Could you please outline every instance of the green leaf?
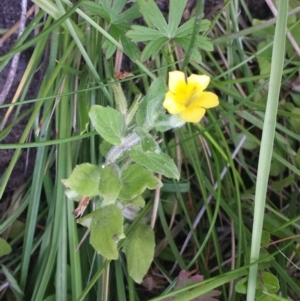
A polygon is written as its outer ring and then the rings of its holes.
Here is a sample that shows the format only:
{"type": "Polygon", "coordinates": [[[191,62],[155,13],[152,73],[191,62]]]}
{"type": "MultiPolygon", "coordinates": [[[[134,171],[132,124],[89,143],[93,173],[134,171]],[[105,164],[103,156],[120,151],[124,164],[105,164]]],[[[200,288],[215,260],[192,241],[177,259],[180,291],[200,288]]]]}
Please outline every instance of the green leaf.
{"type": "Polygon", "coordinates": [[[145,201],[143,197],[140,195],[139,195],[133,199],[127,200],[120,200],[120,202],[118,204],[122,212],[123,217],[131,221],[135,219],[140,211],[145,205],[145,201]]]}
{"type": "Polygon", "coordinates": [[[168,36],[167,28],[168,26],[163,15],[160,10],[156,4],[153,0],[138,0],[139,6],[140,6],[140,10],[144,17],[146,21],[152,23],[152,25],[156,27],[163,35],[168,36]]]}
{"type": "Polygon", "coordinates": [[[161,77],[155,79],[149,88],[147,94],[143,100],[140,104],[138,110],[136,114],[136,119],[138,126],[145,128],[149,127],[150,129],[155,127],[157,119],[161,114],[165,116],[165,111],[163,108],[162,104],[165,96],[166,90],[165,84],[161,77]]]}
{"type": "Polygon", "coordinates": [[[269,293],[274,293],[278,291],[280,287],[279,285],[279,281],[276,276],[268,272],[263,272],[262,275],[258,276],[257,283],[257,290],[261,290],[266,291],[269,293]]]}
{"type": "Polygon", "coordinates": [[[115,102],[119,112],[123,115],[125,115],[127,111],[127,101],[120,83],[119,82],[115,82],[112,86],[112,90],[113,88],[115,102]]]}
{"type": "Polygon", "coordinates": [[[273,294],[262,292],[262,295],[260,297],[256,298],[256,301],[289,301],[292,299],[289,299],[273,294]]]}
{"type": "MultiPolygon", "coordinates": [[[[282,218],[280,217],[270,213],[266,213],[264,217],[264,219],[263,228],[268,231],[272,235],[276,236],[280,238],[292,237],[295,235],[294,234],[290,227],[287,226],[283,227],[283,225],[287,222],[282,218]]],[[[298,237],[297,241],[300,242],[300,240],[298,237]]]]}
{"type": "Polygon", "coordinates": [[[120,37],[124,50],[124,51],[129,58],[133,61],[135,61],[140,51],[136,44],[130,41],[131,40],[124,35],[121,35],[120,37]]]}
{"type": "Polygon", "coordinates": [[[289,176],[277,181],[272,182],[271,186],[275,191],[282,192],[289,186],[293,183],[295,179],[295,175],[293,174],[289,176]]]}
{"type": "MultiPolygon", "coordinates": [[[[121,40],[125,53],[129,56],[131,60],[135,60],[137,55],[139,51],[138,47],[127,38],[125,34],[128,30],[130,26],[130,20],[140,17],[141,15],[137,4],[132,5],[129,9],[124,8],[128,0],[118,0],[113,1],[107,0],[102,0],[99,5],[89,1],[83,1],[84,7],[88,8],[88,13],[93,15],[98,14],[107,21],[108,25],[107,30],[110,35],[117,41],[121,40]]],[[[101,46],[105,49],[106,59],[110,58],[115,52],[117,48],[114,44],[107,39],[106,38],[101,46]]]]}
{"type": "Polygon", "coordinates": [[[157,118],[154,127],[155,129],[160,132],[164,132],[174,128],[173,126],[172,119],[172,117],[175,115],[165,114],[160,114],[157,118]]]}
{"type": "Polygon", "coordinates": [[[295,160],[296,165],[299,170],[300,168],[300,148],[298,148],[296,155],[294,160],[295,160]]]}
{"type": "Polygon", "coordinates": [[[160,173],[167,177],[174,178],[178,180],[179,180],[180,175],[176,166],[173,160],[167,155],[163,153],[148,152],[144,152],[141,148],[140,146],[135,146],[129,151],[129,155],[132,160],[137,163],[157,173],[160,173]]]}
{"type": "Polygon", "coordinates": [[[100,152],[103,157],[106,157],[109,152],[114,146],[110,143],[104,140],[100,145],[99,150],[100,148],[100,152]]]}
{"type": "MultiPolygon", "coordinates": [[[[14,239],[21,235],[25,228],[25,224],[24,222],[17,219],[11,224],[9,233],[8,238],[10,239],[14,239]]],[[[2,248],[1,244],[0,246],[0,256],[2,256],[1,254],[2,248]]]]}
{"type": "Polygon", "coordinates": [[[242,146],[243,149],[249,150],[253,150],[258,148],[259,146],[255,137],[248,132],[244,133],[243,132],[239,133],[236,133],[233,138],[233,141],[237,144],[241,140],[244,135],[246,136],[246,139],[242,146]]]}
{"type": "MultiPolygon", "coordinates": [[[[184,23],[184,24],[177,29],[176,34],[176,38],[183,37],[187,36],[192,34],[195,22],[195,17],[193,17],[193,18],[184,23]]],[[[204,20],[201,20],[200,30],[198,31],[202,32],[208,30],[210,25],[210,21],[206,19],[202,19],[204,20]]]]}
{"type": "Polygon", "coordinates": [[[143,128],[138,127],[134,129],[136,130],[135,131],[141,139],[141,144],[143,151],[152,151],[159,150],[159,148],[158,144],[153,137],[153,136],[146,132],[143,128]]]}
{"type": "Polygon", "coordinates": [[[246,294],[247,292],[247,283],[248,279],[249,278],[245,277],[243,278],[236,283],[235,287],[235,291],[238,293],[242,294],[246,294]]]}
{"type": "MultiPolygon", "coordinates": [[[[260,74],[266,74],[270,73],[271,67],[272,48],[273,47],[268,47],[268,48],[259,53],[259,54],[257,57],[258,62],[260,71],[260,74]]],[[[270,42],[265,41],[258,43],[257,52],[258,52],[265,48],[269,43],[270,42]]]]}
{"type": "Polygon", "coordinates": [[[101,178],[99,186],[99,192],[103,198],[103,201],[104,205],[108,205],[110,203],[114,202],[117,198],[119,194],[121,187],[120,174],[119,167],[115,164],[110,164],[102,167],[101,172],[101,178]]]}
{"type": "Polygon", "coordinates": [[[118,254],[117,245],[118,241],[124,238],[125,236],[123,232],[123,219],[121,211],[117,205],[109,205],[94,211],[90,228],[90,242],[97,252],[107,259],[118,259],[118,254]]]}
{"type": "Polygon", "coordinates": [[[112,3],[112,7],[111,12],[117,17],[120,13],[124,7],[127,2],[127,0],[114,0],[112,3]]]}
{"type": "Polygon", "coordinates": [[[105,140],[114,145],[119,145],[123,136],[125,126],[123,117],[121,113],[114,109],[110,107],[103,107],[99,105],[93,105],[89,113],[89,116],[92,122],[92,123],[96,130],[105,140]]]}
{"type": "Polygon", "coordinates": [[[49,296],[42,300],[45,301],[56,301],[56,295],[52,295],[50,296],[49,296]]]}
{"type": "Polygon", "coordinates": [[[9,284],[9,286],[12,290],[17,298],[18,301],[21,300],[19,301],[23,300],[22,296],[24,295],[23,291],[22,291],[13,275],[10,272],[4,265],[1,265],[2,271],[2,272],[5,276],[7,281],[9,284]]]}
{"type": "Polygon", "coordinates": [[[154,233],[150,226],[144,224],[140,224],[135,230],[128,238],[125,243],[123,250],[125,252],[127,260],[129,274],[133,279],[136,283],[141,283],[150,266],[154,256],[154,248],[155,246],[154,233]]]}
{"type": "Polygon", "coordinates": [[[196,45],[197,47],[206,51],[213,51],[214,49],[213,45],[209,40],[207,37],[203,36],[198,36],[196,40],[196,45]]]}
{"type": "Polygon", "coordinates": [[[84,1],[83,0],[82,5],[85,9],[88,14],[98,14],[107,21],[109,22],[110,20],[109,16],[109,12],[101,5],[93,2],[91,1],[84,1]]]}
{"type": "Polygon", "coordinates": [[[10,253],[11,253],[12,249],[10,245],[2,238],[0,236],[0,257],[4,256],[10,253]]]}
{"type": "Polygon", "coordinates": [[[170,0],[170,7],[168,21],[169,25],[168,26],[168,33],[169,37],[171,37],[175,36],[175,34],[182,18],[183,12],[185,8],[187,1],[188,0],[183,0],[179,1],[177,0],[170,0]]]}
{"type": "Polygon", "coordinates": [[[100,194],[98,189],[100,178],[100,169],[98,166],[87,163],[83,163],[85,164],[77,165],[68,179],[63,179],[62,182],[67,188],[70,188],[79,194],[83,196],[87,196],[91,197],[100,194]]]}
{"type": "Polygon", "coordinates": [[[81,218],[79,218],[77,219],[77,223],[78,223],[88,228],[89,229],[90,229],[94,212],[91,213],[81,218]]]}
{"type": "Polygon", "coordinates": [[[141,60],[142,62],[148,59],[149,59],[150,55],[154,60],[160,50],[164,47],[165,43],[169,40],[165,37],[161,37],[161,38],[150,41],[146,46],[143,51],[141,56],[141,60]]]}
{"type": "Polygon", "coordinates": [[[115,52],[117,48],[116,46],[107,39],[108,40],[105,40],[103,44],[103,48],[105,49],[105,56],[107,60],[111,58],[115,52]]]}
{"type": "Polygon", "coordinates": [[[268,245],[270,242],[270,233],[267,231],[263,230],[262,232],[261,241],[261,245],[264,246],[268,245]]]}
{"type": "Polygon", "coordinates": [[[194,48],[192,52],[191,59],[192,60],[199,64],[202,62],[202,57],[200,51],[196,48],[194,48]]]}
{"type": "Polygon", "coordinates": [[[75,191],[71,189],[67,189],[67,187],[65,190],[65,194],[69,200],[79,202],[83,196],[78,193],[75,191]]]}
{"type": "MultiPolygon", "coordinates": [[[[254,31],[252,34],[255,37],[257,37],[265,39],[267,38],[269,41],[274,39],[275,27],[275,25],[271,25],[273,26],[264,27],[259,30],[254,31]]],[[[253,26],[257,26],[261,25],[266,22],[263,20],[253,19],[253,26]]]]}
{"type": "Polygon", "coordinates": [[[293,113],[295,117],[290,117],[290,122],[292,125],[292,126],[297,134],[300,134],[300,108],[294,108],[292,112],[292,115],[293,113]]]}
{"type": "Polygon", "coordinates": [[[131,28],[126,34],[133,42],[143,42],[164,37],[164,35],[157,31],[157,30],[142,26],[138,25],[132,25],[131,28]]]}
{"type": "Polygon", "coordinates": [[[275,177],[280,175],[281,174],[285,171],[286,167],[283,163],[278,161],[278,160],[272,158],[270,170],[270,175],[275,177]]]}
{"type": "MultiPolygon", "coordinates": [[[[198,47],[199,48],[202,49],[206,51],[212,51],[213,49],[213,44],[209,41],[207,37],[199,36],[198,36],[196,40],[195,49],[196,51],[198,47]]],[[[184,37],[178,37],[174,38],[175,41],[185,49],[186,52],[188,49],[189,44],[190,40],[190,36],[186,36],[184,37]]]]}
{"type": "Polygon", "coordinates": [[[129,22],[127,21],[132,20],[141,17],[141,12],[140,14],[139,8],[137,4],[138,3],[134,3],[130,8],[125,10],[120,14],[119,14],[117,19],[116,19],[114,23],[117,25],[122,24],[122,25],[124,24],[129,25],[129,22]]]}
{"type": "Polygon", "coordinates": [[[162,186],[162,184],[158,178],[154,176],[152,172],[148,170],[137,164],[133,164],[123,171],[121,176],[122,180],[122,186],[121,190],[119,194],[119,198],[125,200],[130,200],[136,197],[142,193],[146,188],[151,189],[155,189],[162,186]]]}

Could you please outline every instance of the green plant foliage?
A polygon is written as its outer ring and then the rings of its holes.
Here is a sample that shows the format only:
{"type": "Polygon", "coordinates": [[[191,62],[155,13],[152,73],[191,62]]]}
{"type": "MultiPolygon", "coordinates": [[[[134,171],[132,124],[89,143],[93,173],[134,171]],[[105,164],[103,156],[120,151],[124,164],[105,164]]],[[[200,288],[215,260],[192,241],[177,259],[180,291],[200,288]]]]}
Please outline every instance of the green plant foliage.
{"type": "MultiPolygon", "coordinates": [[[[146,44],[141,56],[141,60],[144,61],[150,58],[154,59],[162,48],[163,49],[166,44],[173,41],[182,47],[187,52],[195,21],[195,16],[188,21],[181,25],[180,24],[187,0],[182,1],[172,0],[170,2],[170,8],[169,12],[168,23],[166,22],[165,18],[153,0],[138,0],[141,12],[147,23],[152,25],[154,28],[137,25],[132,25],[131,30],[127,32],[127,36],[132,39],[133,42],[142,42],[146,44]]],[[[196,38],[196,47],[192,54],[192,59],[198,62],[201,62],[201,57],[198,48],[208,51],[213,51],[213,46],[207,37],[198,35],[196,38]]],[[[207,30],[209,27],[210,22],[207,20],[202,20],[201,23],[200,32],[207,30]]]]}
{"type": "Polygon", "coordinates": [[[243,278],[236,283],[235,287],[235,291],[241,294],[246,294],[247,292],[247,278],[245,277],[243,278]]]}
{"type": "Polygon", "coordinates": [[[273,47],[267,47],[270,46],[270,42],[266,41],[262,41],[264,42],[260,42],[258,46],[258,50],[261,51],[258,57],[257,58],[259,66],[260,72],[262,74],[266,74],[270,73],[271,66],[272,48],[273,47]]]}
{"type": "Polygon", "coordinates": [[[295,158],[295,160],[296,164],[299,169],[300,169],[300,149],[299,147],[295,158]]]}
{"type": "Polygon", "coordinates": [[[294,115],[294,116],[290,118],[290,121],[294,129],[297,134],[300,134],[300,108],[294,108],[292,111],[292,112],[294,115]]]}
{"type": "MultiPolygon", "coordinates": [[[[126,0],[104,0],[99,3],[95,3],[91,1],[84,1],[83,5],[87,10],[89,14],[94,15],[98,15],[102,17],[107,23],[106,28],[109,34],[117,41],[121,40],[125,53],[133,60],[135,60],[137,55],[139,52],[138,48],[135,43],[132,43],[129,38],[125,34],[130,26],[130,21],[137,18],[141,16],[137,4],[133,4],[130,8],[123,10],[127,2],[126,0]]],[[[106,58],[108,59],[116,52],[117,48],[112,42],[107,39],[103,41],[103,48],[106,49],[106,58]]]]}
{"type": "Polygon", "coordinates": [[[132,160],[137,163],[153,171],[154,172],[160,173],[167,177],[174,178],[178,180],[180,175],[179,174],[178,170],[173,160],[167,155],[163,153],[149,152],[144,152],[141,147],[137,146],[135,146],[129,151],[129,155],[132,160]]]}
{"type": "Polygon", "coordinates": [[[275,181],[272,184],[272,188],[277,191],[282,192],[283,192],[285,188],[289,186],[294,182],[295,178],[294,174],[281,180],[275,181]]]}
{"type": "Polygon", "coordinates": [[[179,172],[173,160],[166,154],[162,152],[151,131],[156,128],[158,117],[167,116],[162,106],[163,97],[165,92],[165,85],[160,77],[152,83],[147,94],[141,104],[142,108],[127,110],[127,102],[119,83],[114,85],[113,89],[118,110],[112,108],[95,105],[90,108],[89,116],[94,127],[104,140],[102,144],[102,152],[107,159],[99,166],[87,163],[79,165],[75,168],[68,179],[63,180],[64,185],[69,189],[65,192],[70,200],[80,201],[75,211],[80,216],[84,213],[90,197],[97,197],[101,200],[97,203],[99,208],[77,221],[90,229],[90,243],[99,254],[108,259],[118,259],[118,247],[117,242],[125,237],[125,244],[128,244],[126,256],[130,256],[130,274],[135,281],[141,282],[153,259],[154,237],[152,229],[145,225],[140,227],[145,230],[146,244],[140,236],[141,228],[137,230],[128,243],[123,232],[124,217],[128,221],[134,220],[139,212],[145,205],[145,201],[142,195],[147,189],[152,190],[162,186],[161,182],[153,173],[160,173],[167,177],[179,179],[179,172]],[[141,267],[134,262],[132,258],[141,258],[138,262],[143,263],[141,267]],[[143,248],[147,249],[151,247],[146,256],[143,248]],[[132,247],[135,246],[134,257],[132,247]]]}
{"type": "MultiPolygon", "coordinates": [[[[260,291],[262,291],[258,294],[258,298],[257,299],[261,301],[265,301],[270,300],[270,298],[269,294],[274,293],[276,293],[279,289],[279,282],[276,276],[275,277],[272,273],[266,272],[262,272],[261,275],[258,276],[257,285],[257,290],[260,291]]],[[[273,299],[271,298],[271,300],[275,300],[273,299]]]]}
{"type": "Polygon", "coordinates": [[[125,97],[124,93],[120,84],[121,83],[114,83],[112,86],[114,94],[114,96],[118,110],[122,115],[125,115],[127,112],[127,101],[125,97]]]}
{"type": "MultiPolygon", "coordinates": [[[[262,301],[273,300],[278,300],[280,299],[275,299],[275,296],[271,298],[271,294],[277,292],[279,289],[279,282],[276,276],[268,272],[260,272],[258,276],[257,277],[257,284],[256,288],[257,292],[258,300],[262,301]]],[[[245,277],[240,280],[236,283],[235,289],[236,291],[242,294],[246,294],[247,290],[247,277],[245,277]]]]}
{"type": "Polygon", "coordinates": [[[162,184],[153,174],[150,170],[146,169],[139,165],[134,164],[122,171],[121,179],[122,177],[122,187],[120,191],[119,198],[122,200],[129,200],[133,199],[142,193],[146,188],[151,189],[155,189],[162,186],[162,184]]]}
{"type": "Polygon", "coordinates": [[[99,186],[99,194],[102,196],[104,205],[107,205],[111,203],[114,203],[118,197],[122,185],[120,177],[120,172],[119,167],[115,164],[107,164],[109,165],[104,165],[101,170],[101,180],[99,186]]]}
{"type": "Polygon", "coordinates": [[[130,236],[129,236],[124,245],[123,250],[125,252],[128,264],[128,269],[129,275],[133,278],[135,282],[140,283],[142,282],[144,276],[148,270],[150,266],[154,256],[154,249],[155,245],[154,234],[153,230],[148,225],[144,224],[139,224],[139,225],[130,236]]]}
{"type": "Polygon", "coordinates": [[[118,241],[126,237],[125,236],[123,230],[123,217],[121,211],[117,205],[109,205],[102,208],[96,210],[88,216],[92,218],[90,226],[90,242],[94,249],[103,256],[108,259],[118,259],[118,252],[117,245],[118,241]]]}
{"type": "Polygon", "coordinates": [[[157,120],[160,115],[165,115],[165,111],[162,107],[162,105],[166,91],[165,85],[161,78],[156,78],[153,82],[149,88],[147,94],[140,104],[137,111],[136,116],[136,122],[139,127],[144,128],[148,131],[153,128],[157,126],[157,120]]]}
{"type": "Polygon", "coordinates": [[[99,194],[99,188],[98,188],[100,180],[101,175],[100,171],[100,167],[88,163],[84,163],[86,164],[77,165],[68,179],[62,180],[63,184],[68,188],[70,188],[79,194],[85,196],[90,196],[88,197],[94,196],[99,194]]]}
{"type": "Polygon", "coordinates": [[[113,145],[117,145],[121,144],[121,140],[124,134],[124,127],[125,129],[124,118],[120,112],[110,107],[103,107],[98,105],[94,105],[90,110],[89,115],[93,125],[98,133],[106,140],[113,145]]]}
{"type": "MultiPolygon", "coordinates": [[[[246,134],[246,139],[245,143],[243,144],[243,148],[247,150],[253,150],[258,148],[259,146],[257,142],[253,137],[252,135],[248,134],[246,134]]],[[[233,139],[236,143],[241,140],[241,139],[245,134],[243,133],[237,133],[233,138],[233,139]]]]}
{"type": "Polygon", "coordinates": [[[155,140],[151,135],[141,128],[137,127],[135,130],[135,131],[141,139],[141,145],[144,152],[151,151],[149,152],[154,152],[155,150],[159,150],[159,148],[158,144],[155,140]]]}
{"type": "Polygon", "coordinates": [[[261,245],[264,246],[268,245],[270,242],[270,233],[264,230],[262,232],[261,245]]]}
{"type": "Polygon", "coordinates": [[[118,204],[121,209],[123,215],[125,219],[132,221],[138,216],[138,214],[143,207],[144,209],[145,203],[145,202],[144,198],[140,195],[138,195],[138,196],[132,199],[128,200],[122,200],[120,199],[118,204]]]}
{"type": "Polygon", "coordinates": [[[14,295],[15,296],[17,301],[19,301],[23,300],[24,294],[19,285],[17,281],[13,275],[10,272],[7,268],[6,266],[2,265],[1,264],[1,268],[2,272],[6,278],[6,280],[9,284],[10,289],[13,291],[14,295]]]}
{"type": "Polygon", "coordinates": [[[12,250],[11,246],[2,238],[0,236],[0,257],[4,256],[10,253],[12,250]]]}
{"type": "Polygon", "coordinates": [[[275,235],[280,238],[292,237],[294,234],[292,230],[288,227],[281,227],[282,223],[283,225],[285,221],[280,217],[269,213],[267,213],[265,214],[264,223],[264,229],[265,229],[271,233],[273,235],[275,235]]]}
{"type": "MultiPolygon", "coordinates": [[[[168,0],[90,0],[34,0],[35,7],[40,7],[37,15],[26,19],[26,30],[17,40],[5,34],[16,33],[16,28],[7,28],[11,22],[1,22],[1,40],[5,51],[0,58],[1,76],[5,79],[13,56],[20,52],[22,58],[11,90],[4,103],[0,105],[1,126],[0,135],[0,233],[1,297],[5,300],[78,300],[203,300],[208,301],[298,300],[300,295],[299,276],[299,181],[300,171],[299,124],[300,90],[298,49],[289,41],[288,32],[299,46],[300,0],[274,0],[278,15],[268,20],[256,21],[250,2],[254,2],[255,12],[262,1],[240,1],[224,0],[224,5],[205,21],[210,1],[168,0]],[[218,95],[220,103],[217,109],[207,111],[200,123],[179,123],[180,115],[167,114],[163,106],[168,84],[168,72],[183,71],[186,77],[205,74],[211,78],[207,90],[218,95]],[[289,5],[289,12],[279,8],[289,5]],[[236,283],[236,290],[232,290],[232,283],[236,283]]],[[[5,0],[5,5],[10,6],[12,1],[5,0]]]]}

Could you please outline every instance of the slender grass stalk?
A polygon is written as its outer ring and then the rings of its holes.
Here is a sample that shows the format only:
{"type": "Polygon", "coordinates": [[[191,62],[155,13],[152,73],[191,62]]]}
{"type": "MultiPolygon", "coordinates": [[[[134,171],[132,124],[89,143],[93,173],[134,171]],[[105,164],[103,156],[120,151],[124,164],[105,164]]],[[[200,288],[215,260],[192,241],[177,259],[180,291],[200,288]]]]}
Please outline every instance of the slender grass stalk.
{"type": "MultiPolygon", "coordinates": [[[[33,174],[32,186],[30,191],[31,193],[28,211],[28,222],[26,223],[22,261],[20,282],[20,286],[24,289],[26,285],[26,280],[28,275],[28,271],[30,259],[32,252],[31,250],[33,242],[33,236],[35,231],[37,216],[38,209],[40,205],[40,196],[43,182],[44,178],[45,166],[46,157],[48,149],[47,147],[39,147],[37,151],[35,168],[33,174]]],[[[56,53],[58,44],[55,39],[52,39],[48,71],[44,77],[45,79],[42,84],[40,90],[40,95],[46,95],[44,90],[43,90],[46,85],[47,80],[45,80],[50,78],[55,66],[55,60],[53,57],[53,52],[56,53]]],[[[49,113],[44,124],[41,128],[39,142],[42,142],[48,140],[50,135],[49,133],[49,129],[46,125],[51,117],[50,118],[49,113]]],[[[45,107],[50,106],[52,102],[46,102],[45,107]]],[[[54,93],[51,89],[50,94],[54,93]]],[[[55,36],[56,31],[54,31],[55,36]]],[[[37,59],[34,61],[38,61],[37,59]]]]}
{"type": "Polygon", "coordinates": [[[192,54],[194,50],[197,37],[201,24],[203,9],[204,5],[203,4],[203,0],[198,0],[197,3],[195,14],[195,22],[189,46],[182,65],[182,69],[184,72],[192,56],[192,54]]]}
{"type": "MultiPolygon", "coordinates": [[[[68,243],[67,234],[68,231],[67,226],[67,199],[64,193],[64,188],[61,182],[61,180],[67,177],[69,170],[67,170],[67,162],[72,156],[68,143],[66,144],[60,144],[58,147],[57,161],[56,192],[56,210],[54,224],[54,230],[58,238],[56,269],[56,278],[55,276],[56,284],[56,298],[59,300],[67,300],[67,291],[68,287],[67,272],[67,241],[68,243]]],[[[70,98],[67,96],[62,98],[58,106],[57,115],[57,130],[60,138],[68,137],[70,134],[70,98]]],[[[70,84],[70,76],[67,74],[62,82],[63,92],[68,92],[70,84]]],[[[63,42],[66,46],[68,42],[68,37],[67,34],[63,42]]]]}
{"type": "MultiPolygon", "coordinates": [[[[259,159],[254,208],[254,216],[250,259],[250,263],[256,262],[259,258],[261,237],[265,206],[266,196],[271,160],[270,152],[272,153],[274,141],[276,124],[276,120],[282,73],[285,54],[285,40],[288,6],[288,1],[279,1],[278,6],[278,18],[276,26],[273,51],[272,55],[271,72],[269,90],[262,137],[259,159]]],[[[248,279],[247,301],[252,301],[255,299],[257,274],[258,270],[258,265],[257,263],[250,267],[248,279]]]]}

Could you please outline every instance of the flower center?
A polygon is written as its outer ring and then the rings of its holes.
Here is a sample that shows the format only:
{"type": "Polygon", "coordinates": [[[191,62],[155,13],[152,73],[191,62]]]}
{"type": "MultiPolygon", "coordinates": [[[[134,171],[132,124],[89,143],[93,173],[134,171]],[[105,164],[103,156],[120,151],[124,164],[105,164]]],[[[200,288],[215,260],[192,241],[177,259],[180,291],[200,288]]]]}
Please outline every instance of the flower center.
{"type": "Polygon", "coordinates": [[[193,87],[189,94],[188,96],[187,94],[187,100],[185,106],[188,107],[194,102],[194,100],[198,98],[199,97],[199,93],[196,93],[196,89],[197,91],[196,87],[193,87]]]}

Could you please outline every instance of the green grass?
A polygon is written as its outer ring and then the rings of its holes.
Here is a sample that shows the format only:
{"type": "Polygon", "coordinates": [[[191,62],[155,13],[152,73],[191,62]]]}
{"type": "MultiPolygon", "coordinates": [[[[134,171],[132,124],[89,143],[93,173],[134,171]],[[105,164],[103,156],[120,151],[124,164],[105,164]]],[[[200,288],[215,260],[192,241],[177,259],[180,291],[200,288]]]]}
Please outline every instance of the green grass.
{"type": "MultiPolygon", "coordinates": [[[[2,209],[6,201],[5,213],[1,208],[0,233],[13,250],[0,258],[5,276],[1,277],[0,286],[10,283],[0,294],[11,300],[190,300],[215,289],[222,294],[215,299],[227,301],[252,300],[267,293],[270,300],[297,300],[300,294],[299,283],[299,232],[300,118],[300,96],[290,87],[299,75],[299,58],[288,41],[284,44],[287,12],[293,10],[287,21],[287,28],[299,44],[299,30],[294,24],[299,21],[300,4],[296,1],[281,1],[278,10],[278,18],[261,24],[250,24],[244,29],[238,22],[239,5],[244,5],[244,1],[226,1],[223,10],[227,14],[217,14],[209,28],[199,34],[210,38],[214,51],[201,50],[202,62],[195,62],[199,57],[192,54],[201,23],[193,25],[186,54],[173,40],[160,49],[156,57],[143,60],[142,49],[130,44],[120,43],[121,37],[107,30],[113,25],[80,0],[75,6],[68,1],[36,1],[41,10],[27,27],[23,35],[10,52],[0,58],[0,71],[4,68],[14,54],[35,45],[33,52],[12,104],[0,106],[1,110],[11,112],[13,119],[0,133],[1,140],[25,117],[27,121],[20,139],[14,144],[0,144],[0,150],[13,149],[15,154],[1,179],[0,193],[2,209]],[[167,85],[168,70],[180,70],[181,63],[188,74],[208,74],[211,78],[209,89],[219,94],[220,106],[209,110],[200,124],[187,124],[181,128],[163,133],[153,133],[161,148],[173,158],[181,175],[179,181],[162,178],[164,185],[159,192],[158,205],[154,190],[145,192],[146,205],[125,231],[128,237],[143,219],[150,224],[151,216],[157,214],[154,228],[156,244],[154,260],[147,275],[148,283],[143,286],[136,284],[129,275],[125,254],[120,251],[118,261],[108,260],[97,254],[91,245],[85,228],[78,224],[72,213],[77,204],[67,199],[61,180],[68,178],[76,165],[86,162],[102,166],[104,159],[99,147],[103,142],[91,125],[88,113],[93,104],[116,107],[111,80],[114,76],[117,54],[108,53],[114,46],[118,52],[127,54],[132,65],[133,76],[121,81],[125,95],[131,105],[140,93],[146,94],[153,80],[158,77],[167,85]],[[13,193],[7,191],[7,184],[20,156],[28,147],[36,150],[33,175],[13,193]],[[176,281],[181,269],[204,276],[204,281],[196,283],[188,282],[189,287],[176,287],[176,281]],[[31,81],[42,64],[44,71],[36,99],[28,100],[25,96],[31,81]],[[37,36],[30,36],[36,27],[40,29],[37,36]],[[46,50],[50,52],[46,60],[42,57],[46,50]],[[28,141],[31,132],[33,139],[28,141]]],[[[132,20],[125,19],[124,31],[129,32],[132,20]]],[[[194,13],[201,16],[202,6],[200,1],[194,13]]],[[[146,26],[156,30],[151,21],[146,19],[146,26]]],[[[91,212],[96,203],[90,202],[87,212],[91,212]]],[[[138,0],[138,5],[143,6],[146,1],[138,0]]]]}

